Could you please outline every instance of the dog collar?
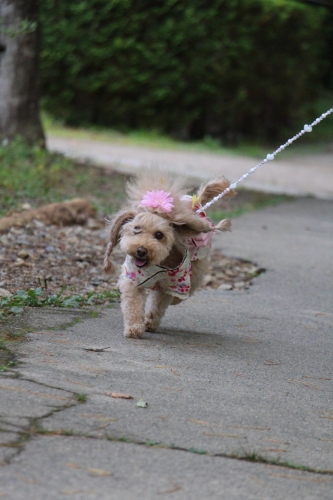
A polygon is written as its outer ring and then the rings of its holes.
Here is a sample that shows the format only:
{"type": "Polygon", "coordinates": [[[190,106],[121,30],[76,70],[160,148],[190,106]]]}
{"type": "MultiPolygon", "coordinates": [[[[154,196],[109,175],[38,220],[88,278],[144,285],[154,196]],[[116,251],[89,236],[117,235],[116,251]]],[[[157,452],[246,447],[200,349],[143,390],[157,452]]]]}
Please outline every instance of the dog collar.
{"type": "Polygon", "coordinates": [[[135,282],[138,288],[148,288],[154,290],[162,290],[171,295],[184,299],[188,298],[191,284],[192,272],[191,260],[189,251],[186,252],[180,265],[174,268],[169,268],[159,265],[152,265],[142,269],[137,267],[134,262],[132,257],[127,256],[122,267],[122,276],[135,282]]]}

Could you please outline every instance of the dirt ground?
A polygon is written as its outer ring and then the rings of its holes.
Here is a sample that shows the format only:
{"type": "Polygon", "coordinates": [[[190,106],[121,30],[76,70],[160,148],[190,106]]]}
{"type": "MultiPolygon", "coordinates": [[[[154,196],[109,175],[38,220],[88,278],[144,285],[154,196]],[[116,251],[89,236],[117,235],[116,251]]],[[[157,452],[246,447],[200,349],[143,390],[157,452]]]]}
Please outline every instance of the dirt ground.
{"type": "MultiPolygon", "coordinates": [[[[113,291],[117,284],[117,277],[103,274],[103,261],[108,238],[105,219],[120,208],[126,199],[125,186],[128,177],[118,172],[86,164],[77,164],[73,170],[67,173],[66,181],[61,189],[68,199],[79,196],[86,199],[87,204],[93,204],[97,209],[94,216],[86,210],[86,223],[62,226],[60,220],[57,225],[47,225],[41,220],[34,218],[22,227],[11,227],[9,231],[0,232],[0,288],[14,293],[18,290],[36,289],[41,286],[46,294],[57,294],[66,286],[65,295],[77,294],[87,297],[90,293],[100,294],[113,291]]],[[[218,288],[229,290],[237,290],[249,288],[254,278],[264,271],[259,264],[243,260],[233,256],[226,256],[213,249],[209,268],[203,282],[203,287],[218,288]]],[[[271,195],[250,191],[240,191],[235,198],[226,203],[222,200],[215,204],[211,217],[223,218],[257,208],[275,199],[271,195]]],[[[38,199],[24,199],[20,209],[24,211],[34,207],[42,209],[45,205],[38,199]]],[[[113,258],[120,266],[125,258],[117,247],[113,252],[113,258]]],[[[108,298],[101,297],[101,302],[107,302],[108,298]]]]}
{"type": "MultiPolygon", "coordinates": [[[[101,293],[105,291],[111,291],[116,287],[117,277],[105,275],[102,270],[104,254],[107,242],[107,232],[103,218],[89,218],[86,225],[76,225],[61,227],[53,225],[48,226],[35,219],[24,228],[13,228],[5,234],[0,235],[0,287],[13,293],[18,290],[34,289],[41,286],[50,294],[59,293],[62,287],[67,286],[66,294],[71,293],[86,295],[92,292],[101,293]]],[[[214,288],[222,287],[227,290],[248,288],[251,284],[253,278],[263,271],[257,264],[233,257],[224,256],[218,250],[212,250],[211,255],[211,260],[208,272],[204,279],[203,286],[214,288]]],[[[114,260],[121,264],[124,258],[120,250],[116,248],[113,253],[114,260]]]]}

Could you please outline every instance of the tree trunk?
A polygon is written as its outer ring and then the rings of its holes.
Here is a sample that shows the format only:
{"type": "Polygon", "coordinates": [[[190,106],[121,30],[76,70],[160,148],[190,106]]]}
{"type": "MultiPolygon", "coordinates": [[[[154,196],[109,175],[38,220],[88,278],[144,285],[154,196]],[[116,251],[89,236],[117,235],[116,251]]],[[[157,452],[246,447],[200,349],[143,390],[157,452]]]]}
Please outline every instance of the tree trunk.
{"type": "Polygon", "coordinates": [[[10,140],[19,135],[31,144],[36,143],[44,145],[45,141],[39,114],[39,40],[38,17],[38,0],[0,0],[0,140],[10,140]]]}

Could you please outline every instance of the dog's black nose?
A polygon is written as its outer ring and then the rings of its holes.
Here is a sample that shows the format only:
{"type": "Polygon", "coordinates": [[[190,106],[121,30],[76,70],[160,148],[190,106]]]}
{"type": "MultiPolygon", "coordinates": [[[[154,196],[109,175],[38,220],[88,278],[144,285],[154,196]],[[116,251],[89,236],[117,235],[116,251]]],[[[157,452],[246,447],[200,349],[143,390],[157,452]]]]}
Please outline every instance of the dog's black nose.
{"type": "Polygon", "coordinates": [[[138,257],[141,258],[145,258],[147,256],[148,252],[148,250],[144,247],[140,246],[142,247],[138,247],[136,252],[138,257]]]}

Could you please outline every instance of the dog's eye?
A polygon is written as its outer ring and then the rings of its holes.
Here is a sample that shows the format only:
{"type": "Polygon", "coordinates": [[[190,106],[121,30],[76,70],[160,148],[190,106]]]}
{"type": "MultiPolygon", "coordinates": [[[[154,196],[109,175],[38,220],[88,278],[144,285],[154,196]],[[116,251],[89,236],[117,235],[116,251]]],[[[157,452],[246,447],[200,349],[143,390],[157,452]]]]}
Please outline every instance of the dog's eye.
{"type": "Polygon", "coordinates": [[[135,234],[139,234],[142,230],[141,227],[137,226],[135,227],[134,228],[134,232],[135,234]]]}
{"type": "Polygon", "coordinates": [[[162,232],[156,232],[154,236],[157,240],[162,240],[164,236],[162,232]]]}

